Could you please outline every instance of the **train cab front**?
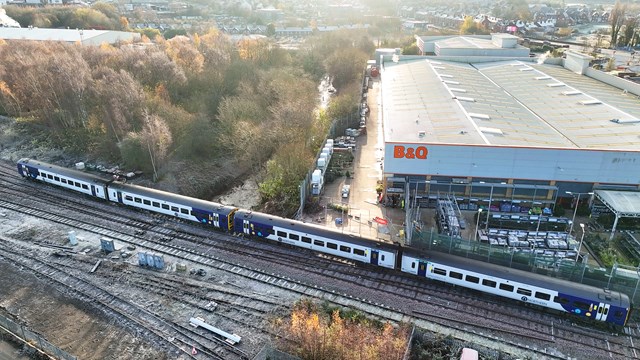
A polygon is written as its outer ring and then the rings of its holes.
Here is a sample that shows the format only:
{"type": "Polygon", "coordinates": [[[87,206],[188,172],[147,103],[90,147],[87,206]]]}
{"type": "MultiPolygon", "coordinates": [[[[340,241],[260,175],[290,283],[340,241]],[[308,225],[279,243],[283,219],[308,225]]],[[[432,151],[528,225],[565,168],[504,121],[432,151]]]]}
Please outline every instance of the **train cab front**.
{"type": "Polygon", "coordinates": [[[30,161],[30,159],[28,158],[24,158],[17,161],[17,170],[20,175],[24,178],[29,178],[36,179],[38,175],[38,169],[28,165],[30,161]]]}

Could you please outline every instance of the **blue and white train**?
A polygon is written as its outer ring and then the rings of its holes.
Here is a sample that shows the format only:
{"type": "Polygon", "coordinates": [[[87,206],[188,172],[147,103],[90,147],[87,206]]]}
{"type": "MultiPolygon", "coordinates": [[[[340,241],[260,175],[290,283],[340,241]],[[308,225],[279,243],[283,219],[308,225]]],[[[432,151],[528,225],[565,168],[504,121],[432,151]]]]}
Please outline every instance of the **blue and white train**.
{"type": "Polygon", "coordinates": [[[262,238],[344,258],[468,288],[588,319],[624,326],[628,320],[631,310],[630,298],[622,293],[571,282],[464,258],[433,252],[426,255],[417,250],[379,242],[335,231],[316,225],[184,196],[101,178],[94,175],[29,159],[20,159],[17,165],[19,174],[24,177],[62,187],[104,200],[200,223],[218,230],[243,235],[249,238],[262,238]]]}

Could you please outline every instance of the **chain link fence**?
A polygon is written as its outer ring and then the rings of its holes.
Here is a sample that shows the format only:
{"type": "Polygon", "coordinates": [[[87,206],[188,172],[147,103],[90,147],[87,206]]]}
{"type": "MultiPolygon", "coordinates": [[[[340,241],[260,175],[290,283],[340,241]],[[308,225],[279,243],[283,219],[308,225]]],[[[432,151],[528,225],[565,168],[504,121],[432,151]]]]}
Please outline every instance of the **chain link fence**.
{"type": "Polygon", "coordinates": [[[57,359],[66,360],[77,360],[76,357],[69,354],[50,343],[40,335],[30,330],[26,327],[18,324],[9,319],[4,316],[0,315],[0,330],[4,330],[22,341],[29,346],[57,359]]]}

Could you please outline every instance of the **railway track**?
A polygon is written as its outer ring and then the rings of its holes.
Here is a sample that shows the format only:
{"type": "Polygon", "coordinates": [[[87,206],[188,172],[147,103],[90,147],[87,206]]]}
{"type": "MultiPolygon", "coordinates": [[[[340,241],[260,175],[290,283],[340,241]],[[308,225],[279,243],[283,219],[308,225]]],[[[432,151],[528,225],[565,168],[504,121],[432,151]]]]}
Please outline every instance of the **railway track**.
{"type": "Polygon", "coordinates": [[[161,340],[160,344],[167,345],[174,349],[181,357],[187,357],[197,359],[232,359],[230,358],[248,359],[245,353],[238,351],[225,351],[224,346],[210,342],[203,336],[179,324],[168,322],[157,315],[119,296],[112,293],[97,285],[50,264],[41,258],[30,254],[30,249],[7,245],[14,243],[10,240],[0,236],[0,257],[52,282],[85,300],[104,311],[124,319],[129,325],[145,331],[146,335],[161,340]],[[193,355],[191,351],[193,346],[197,346],[200,355],[193,355]]]}
{"type": "MultiPolygon", "coordinates": [[[[437,303],[432,312],[424,313],[393,308],[362,298],[342,294],[338,291],[316,286],[295,279],[223,259],[207,253],[211,249],[229,252],[240,243],[242,247],[255,249],[235,253],[240,256],[250,257],[260,253],[263,261],[272,261],[280,257],[289,259],[280,261],[280,265],[289,267],[303,259],[309,260],[308,256],[291,255],[291,251],[274,250],[265,255],[264,249],[274,249],[273,245],[268,245],[232,238],[220,233],[210,234],[208,230],[175,222],[169,230],[147,216],[137,212],[132,221],[128,214],[132,211],[122,211],[128,215],[119,215],[118,207],[107,206],[117,226],[96,225],[89,221],[84,221],[73,216],[66,216],[25,204],[25,199],[18,202],[0,201],[1,207],[112,238],[200,266],[232,274],[302,296],[330,301],[338,305],[355,308],[382,319],[392,321],[414,321],[420,326],[451,334],[463,339],[474,336],[476,342],[497,342],[510,349],[510,353],[525,353],[552,358],[564,358],[561,354],[553,355],[559,339],[563,339],[562,325],[535,325],[539,327],[547,326],[546,331],[535,330],[534,334],[524,336],[513,328],[513,320],[507,329],[499,329],[506,324],[501,323],[490,326],[476,324],[474,329],[468,322],[454,321],[450,318],[434,316],[443,309],[446,300],[450,310],[469,314],[468,310],[462,311],[459,304],[452,305],[449,297],[437,298],[437,303]],[[534,339],[536,334],[543,334],[542,344],[539,351],[505,337],[516,336],[534,339]],[[157,236],[164,236],[163,242],[148,238],[157,236]],[[461,331],[477,332],[462,335],[461,331]]],[[[404,284],[405,278],[396,276],[370,276],[366,269],[338,265],[336,269],[317,271],[320,265],[334,264],[330,261],[314,259],[310,267],[298,267],[298,270],[313,273],[319,276],[345,282],[345,277],[351,277],[350,285],[362,287],[363,278],[368,283],[379,283],[377,291],[389,293],[395,290],[409,291],[415,296],[434,296],[413,283],[404,284]]],[[[64,205],[88,216],[96,216],[96,212],[103,214],[104,209],[91,209],[99,203],[92,200],[86,202],[82,201],[72,201],[64,205]]],[[[627,346],[614,339],[604,339],[606,347],[621,346],[624,351],[618,349],[608,350],[612,357],[637,352],[630,335],[631,346],[627,346]]],[[[175,292],[178,285],[168,285],[160,280],[154,281],[153,285],[133,284],[148,289],[153,288],[165,295],[175,292]]],[[[41,203],[44,185],[28,183],[28,187],[33,187],[33,194],[41,203]]],[[[476,312],[475,316],[490,320],[490,315],[481,315],[476,312]]],[[[48,201],[59,201],[58,195],[54,195],[48,201]]],[[[5,194],[17,196],[13,189],[5,194]]],[[[246,301],[256,301],[251,297],[247,297],[246,301]]],[[[416,300],[404,296],[405,301],[416,300]]],[[[6,190],[0,182],[0,190],[6,190]]],[[[19,185],[14,183],[10,187],[19,185]]]]}

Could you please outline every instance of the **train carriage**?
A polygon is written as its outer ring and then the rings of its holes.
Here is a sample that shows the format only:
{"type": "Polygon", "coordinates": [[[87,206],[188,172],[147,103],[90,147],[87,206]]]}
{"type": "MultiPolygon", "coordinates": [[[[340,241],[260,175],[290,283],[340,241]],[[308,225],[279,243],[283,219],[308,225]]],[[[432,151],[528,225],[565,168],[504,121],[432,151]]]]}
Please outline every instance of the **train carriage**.
{"type": "Polygon", "coordinates": [[[230,231],[232,228],[232,219],[236,208],[203,200],[129,184],[117,183],[111,183],[108,189],[109,200],[129,206],[154,212],[168,215],[208,225],[224,231],[230,231]]]}
{"type": "Polygon", "coordinates": [[[392,246],[346,234],[343,234],[315,225],[275,216],[241,209],[235,213],[234,230],[237,233],[269,239],[275,241],[286,243],[291,245],[379,266],[392,269],[396,267],[397,250],[392,246]]]}
{"type": "Polygon", "coordinates": [[[435,252],[431,252],[427,257],[406,249],[403,254],[401,265],[401,271],[415,275],[456,285],[548,308],[578,316],[611,323],[622,326],[626,323],[630,310],[630,302],[628,296],[619,292],[611,291],[514,269],[478,261],[435,252]]]}
{"type": "Polygon", "coordinates": [[[18,173],[23,177],[51,184],[82,193],[102,199],[106,199],[107,190],[107,184],[111,181],[97,176],[58,166],[45,163],[32,159],[24,158],[17,162],[18,173]]]}

